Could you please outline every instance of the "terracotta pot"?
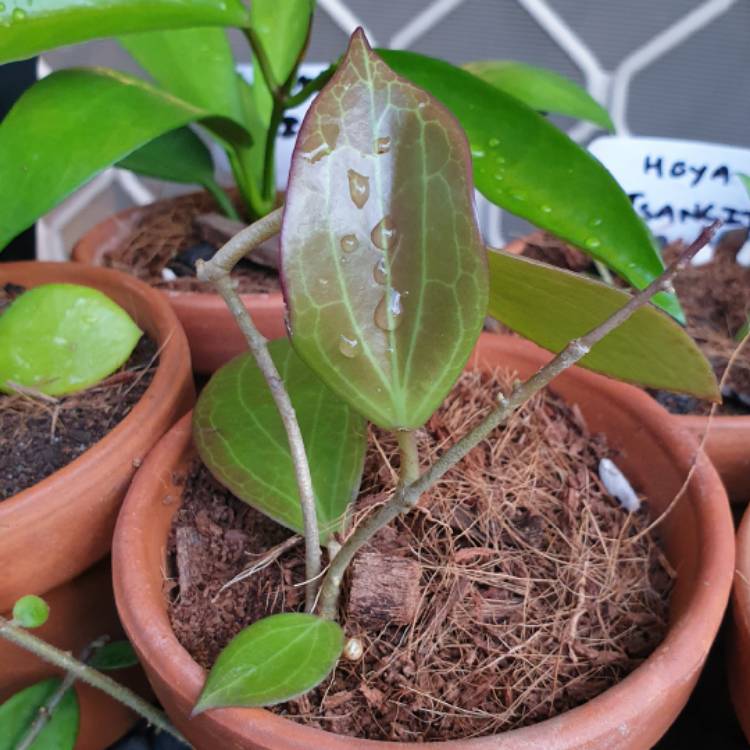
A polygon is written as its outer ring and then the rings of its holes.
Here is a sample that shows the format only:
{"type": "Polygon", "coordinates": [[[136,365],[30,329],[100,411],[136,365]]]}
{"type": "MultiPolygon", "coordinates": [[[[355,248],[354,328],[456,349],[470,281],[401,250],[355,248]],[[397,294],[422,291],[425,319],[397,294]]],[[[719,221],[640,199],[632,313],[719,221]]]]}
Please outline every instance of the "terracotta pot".
{"type": "MultiPolygon", "coordinates": [[[[750,498],[750,416],[740,416],[720,415],[713,418],[705,445],[706,452],[718,471],[724,483],[731,502],[739,504],[746,504],[750,498]]],[[[672,418],[694,435],[700,443],[709,426],[708,416],[686,415],[673,415],[672,418]]],[[[523,253],[526,243],[523,237],[512,241],[504,248],[509,252],[519,255],[523,253]]]]}
{"type": "MultiPolygon", "coordinates": [[[[195,401],[187,341],[178,321],[163,297],[143,283],[118,272],[73,264],[28,262],[0,264],[0,283],[12,282],[27,287],[53,282],[75,283],[95,287],[119,303],[160,347],[159,363],[153,381],[131,412],[105,437],[70,464],[28,489],[0,503],[0,612],[8,612],[17,598],[28,593],[43,595],[51,607],[50,620],[36,634],[58,647],[75,653],[103,633],[115,638],[122,635],[114,604],[109,561],[100,562],[109,552],[117,513],[135,469],[156,442],[195,401]]],[[[77,685],[82,717],[76,750],[101,750],[122,735],[135,720],[131,712],[93,688],[77,685]]],[[[0,700],[56,671],[28,653],[0,640],[0,700]]],[[[141,670],[129,670],[125,677],[133,687],[147,688],[141,670]]]]}
{"type": "MultiPolygon", "coordinates": [[[[184,329],[190,346],[193,367],[196,372],[206,374],[213,372],[236,355],[248,348],[237,325],[221,297],[213,293],[159,290],[169,301],[184,329]]],[[[91,265],[100,265],[104,254],[119,245],[133,230],[135,224],[150,207],[133,207],[118,213],[98,224],[83,236],[74,247],[72,254],[73,260],[91,265]]],[[[269,340],[286,336],[284,320],[285,309],[282,293],[242,295],[242,300],[261,333],[269,340]]]]}
{"type": "Polygon", "coordinates": [[[736,538],[736,567],[734,583],[732,591],[732,613],[727,654],[727,662],[730,692],[734,708],[746,738],[750,741],[750,507],[744,514],[736,538]]]}
{"type": "Polygon", "coordinates": [[[141,399],[124,419],[100,441],[71,463],[30,488],[0,503],[0,611],[8,611],[20,596],[31,593],[42,595],[74,577],[108,554],[118,510],[136,467],[157,441],[192,405],[194,392],[187,341],[174,313],[161,295],[138,280],[115,271],[69,263],[18,262],[0,265],[0,284],[9,282],[28,287],[54,282],[75,283],[97,288],[121,305],[160,347],[159,363],[152,382],[141,399]]]}
{"type": "MultiPolygon", "coordinates": [[[[634,750],[650,748],[670,725],[687,700],[718,629],[728,599],[734,560],[732,520],[725,492],[712,464],[700,453],[695,473],[683,498],[662,526],[666,554],[679,574],[671,600],[670,627],[665,640],[646,661],[618,685],[576,709],[536,725],[492,737],[418,745],[428,747],[476,750],[582,749],[634,750]]],[[[306,727],[264,710],[228,709],[212,711],[191,720],[187,718],[203,684],[204,672],[181,646],[170,628],[163,590],[166,540],[173,514],[179,506],[181,488],[173,483],[173,471],[184,469],[191,458],[190,418],[186,416],[162,439],[137,474],[120,513],[113,546],[115,595],[122,622],[144,665],[151,684],[173,720],[198,749],[224,748],[276,750],[307,750],[314,747],[329,750],[375,750],[402,747],[397,743],[357,740],[306,727]]],[[[576,368],[560,377],[552,388],[570,402],[578,403],[591,430],[605,433],[612,447],[621,452],[620,464],[636,487],[644,491],[658,513],[674,496],[685,477],[697,448],[694,439],[665,417],[664,409],[640,390],[576,368]]],[[[468,366],[483,368],[510,366],[526,377],[550,357],[546,352],[519,338],[484,334],[468,366]]]]}
{"type": "MultiPolygon", "coordinates": [[[[117,615],[112,589],[109,559],[102,561],[72,581],[63,584],[44,595],[50,607],[50,618],[44,626],[35,630],[34,634],[61,649],[77,653],[95,639],[105,634],[116,640],[124,637],[117,615]]],[[[100,750],[107,747],[123,735],[136,720],[136,716],[123,706],[92,687],[79,682],[75,686],[79,702],[80,724],[75,750],[100,750]]],[[[5,640],[0,639],[0,703],[19,690],[47,677],[59,675],[59,671],[5,640]]],[[[145,677],[139,667],[111,673],[114,678],[141,693],[149,693],[145,677]]]]}

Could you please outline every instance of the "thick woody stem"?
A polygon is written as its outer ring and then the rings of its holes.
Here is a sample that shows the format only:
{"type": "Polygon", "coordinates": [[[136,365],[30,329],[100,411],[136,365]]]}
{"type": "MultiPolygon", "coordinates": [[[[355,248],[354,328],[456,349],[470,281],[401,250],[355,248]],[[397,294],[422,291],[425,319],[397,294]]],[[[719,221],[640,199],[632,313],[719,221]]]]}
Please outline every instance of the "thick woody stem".
{"type": "Polygon", "coordinates": [[[509,418],[513,413],[562,372],[575,364],[590,351],[593,346],[628,319],[636,311],[649,302],[656,293],[669,289],[675,276],[687,267],[697,252],[711,240],[720,225],[718,220],[702,231],[697,239],[656,279],[644,289],[632,296],[626,304],[598,326],[582,337],[573,340],[547,364],[526,381],[516,386],[507,398],[501,397],[499,405],[473,429],[450,448],[426,471],[407,486],[399,485],[394,493],[378,510],[355,529],[331,563],[321,586],[319,601],[320,616],[335,619],[338,593],[345,570],[359,549],[383,527],[400,515],[412,509],[423,493],[429,489],[476,446],[509,418]]]}
{"type": "Polygon", "coordinates": [[[286,431],[295,472],[303,517],[306,548],[306,605],[309,612],[314,606],[317,590],[317,581],[321,568],[321,554],[314,494],[311,476],[302,436],[293,406],[276,367],[268,351],[266,339],[255,326],[239,295],[232,284],[230,274],[236,263],[261,244],[280,232],[283,209],[279,208],[240,232],[230,240],[207,262],[198,264],[198,278],[204,281],[211,281],[225,301],[245,337],[251,352],[268,385],[286,431]]]}
{"type": "Polygon", "coordinates": [[[0,636],[29,651],[43,660],[65,671],[75,679],[82,681],[100,690],[146,719],[150,724],[170,734],[182,742],[189,743],[170,722],[165,714],[116,681],[76,659],[68,653],[54,647],[4,618],[0,618],[0,636]]]}

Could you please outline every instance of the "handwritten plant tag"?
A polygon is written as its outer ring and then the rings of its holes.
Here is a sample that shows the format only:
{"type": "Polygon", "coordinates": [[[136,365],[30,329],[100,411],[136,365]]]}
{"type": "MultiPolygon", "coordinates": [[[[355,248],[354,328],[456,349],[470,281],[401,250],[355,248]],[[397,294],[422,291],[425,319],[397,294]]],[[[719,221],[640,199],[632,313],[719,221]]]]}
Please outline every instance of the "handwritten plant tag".
{"type": "MultiPolygon", "coordinates": [[[[750,198],[737,173],[750,174],[750,149],[703,142],[668,139],[618,136],[604,136],[594,140],[588,148],[611,172],[628,194],[637,212],[647,223],[654,234],[668,241],[693,239],[705,225],[716,219],[723,221],[723,231],[750,226],[750,198]]],[[[695,259],[698,264],[710,261],[714,248],[706,247],[695,259]]],[[[738,260],[745,265],[750,264],[750,242],[740,252],[738,260]]]]}

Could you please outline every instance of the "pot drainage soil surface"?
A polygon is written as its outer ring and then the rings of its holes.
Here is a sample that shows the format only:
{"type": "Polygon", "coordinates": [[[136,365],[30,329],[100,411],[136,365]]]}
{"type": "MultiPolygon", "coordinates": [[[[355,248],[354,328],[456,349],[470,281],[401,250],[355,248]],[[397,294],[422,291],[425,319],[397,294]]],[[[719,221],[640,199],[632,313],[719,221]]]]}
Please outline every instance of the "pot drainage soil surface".
{"type": "MultiPolygon", "coordinates": [[[[169,290],[214,293],[213,287],[198,281],[195,276],[195,264],[198,259],[208,260],[219,247],[196,223],[197,216],[218,210],[208,194],[190,194],[144,207],[126,220],[133,224],[127,238],[103,254],[103,265],[129,273],[156,287],[169,290]]],[[[232,273],[238,291],[244,294],[280,292],[280,286],[277,271],[244,259],[232,273]]]]}
{"type": "MultiPolygon", "coordinates": [[[[736,255],[747,235],[745,231],[732,231],[725,234],[716,251],[713,261],[701,266],[692,266],[681,273],[676,279],[674,285],[687,318],[687,331],[696,342],[712,365],[717,378],[721,378],[732,355],[739,343],[735,338],[750,314],[750,268],[736,264],[736,255]]],[[[589,258],[577,249],[544,232],[536,232],[528,238],[524,255],[568,270],[597,274],[589,258]]],[[[750,415],[750,344],[747,344],[735,360],[724,389],[724,403],[717,408],[716,413],[724,415],[750,415]]],[[[655,398],[672,413],[706,415],[710,412],[711,404],[689,396],[662,391],[650,391],[655,398]]],[[[664,250],[666,260],[672,260],[682,246],[678,242],[664,250]]]]}
{"type": "MultiPolygon", "coordinates": [[[[0,394],[0,502],[36,484],[71,462],[104,437],[126,416],[141,398],[152,381],[158,362],[156,345],[149,337],[143,336],[126,363],[115,373],[98,384],[84,391],[62,397],[39,397],[29,394],[0,394]]],[[[11,285],[0,287],[0,313],[24,289],[11,285]]]]}
{"type": "MultiPolygon", "coordinates": [[[[674,574],[652,534],[643,532],[650,522],[647,501],[636,514],[628,514],[605,492],[596,473],[600,458],[613,455],[602,436],[588,434],[578,410],[544,390],[490,439],[478,446],[408,515],[382,531],[360,555],[368,563],[355,565],[345,586],[341,616],[347,635],[361,637],[366,650],[362,661],[340,661],[332,677],[309,694],[271,710],[329,731],[366,738],[411,741],[441,740],[491,734],[537,722],[579,705],[617,683],[653,651],[666,633],[669,595],[674,574]],[[404,579],[393,578],[389,589],[402,595],[367,598],[368,572],[380,561],[386,569],[404,571],[404,579]]],[[[293,545],[270,565],[229,587],[224,584],[292,535],[223,490],[197,462],[186,478],[183,505],[174,517],[170,538],[170,619],[179,641],[203,667],[209,668],[222,648],[242,628],[264,615],[303,607],[303,544],[293,545]]],[[[506,374],[466,373],[418,437],[423,463],[434,457],[496,403],[495,395],[513,382],[506,374]]],[[[356,514],[365,513],[387,498],[395,485],[398,454],[392,436],[373,428],[356,514]]]]}

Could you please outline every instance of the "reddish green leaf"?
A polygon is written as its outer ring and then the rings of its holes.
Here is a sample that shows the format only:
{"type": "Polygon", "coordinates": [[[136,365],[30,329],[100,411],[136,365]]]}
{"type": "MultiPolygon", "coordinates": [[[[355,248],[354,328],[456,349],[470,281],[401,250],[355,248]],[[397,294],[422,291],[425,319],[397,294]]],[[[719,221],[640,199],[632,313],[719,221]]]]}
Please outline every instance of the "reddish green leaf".
{"type": "Polygon", "coordinates": [[[316,99],[301,128],[292,162],[281,240],[283,271],[293,344],[300,355],[331,388],[374,423],[387,428],[413,428],[424,423],[444,397],[463,368],[481,328],[487,300],[486,256],[475,222],[468,146],[461,128],[445,108],[420,89],[395,75],[370,49],[362,31],[356,31],[338,71],[316,99]]]}
{"type": "MultiPolygon", "coordinates": [[[[562,270],[525,258],[498,251],[489,253],[490,285],[489,314],[525,337],[554,352],[560,352],[569,341],[590,331],[609,317],[630,299],[627,293],[581,275],[562,270]]],[[[688,334],[672,319],[650,305],[637,310],[626,322],[602,339],[581,362],[582,366],[627,381],[658,388],[690,393],[711,400],[719,400],[718,387],[710,365],[688,334]]]]}
{"type": "MultiPolygon", "coordinates": [[[[214,476],[238,497],[288,528],[302,532],[303,524],[296,481],[285,428],[265,379],[248,352],[239,356],[216,372],[201,393],[194,412],[193,435],[200,456],[214,476]]],[[[269,343],[269,349],[295,409],[310,465],[322,543],[339,527],[348,505],[356,495],[360,482],[366,443],[366,427],[363,419],[329,389],[294,352],[288,340],[282,339],[269,343]]]]}

